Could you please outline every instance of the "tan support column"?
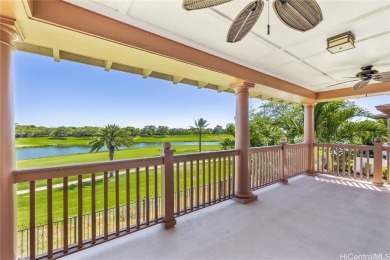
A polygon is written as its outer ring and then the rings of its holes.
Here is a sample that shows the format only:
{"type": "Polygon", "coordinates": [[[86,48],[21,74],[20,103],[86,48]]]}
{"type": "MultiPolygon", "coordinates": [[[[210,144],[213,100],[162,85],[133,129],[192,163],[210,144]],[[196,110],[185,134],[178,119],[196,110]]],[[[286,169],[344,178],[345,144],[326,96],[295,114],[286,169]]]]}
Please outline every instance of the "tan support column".
{"type": "Polygon", "coordinates": [[[314,129],[314,105],[312,104],[305,104],[304,107],[304,143],[305,143],[309,144],[308,163],[307,175],[314,176],[316,175],[314,163],[314,134],[315,136],[314,129]]]}
{"type": "Polygon", "coordinates": [[[164,221],[164,228],[167,229],[173,228],[176,224],[176,220],[174,216],[174,178],[173,174],[174,166],[174,150],[171,149],[171,142],[163,142],[163,149],[161,149],[161,155],[164,156],[164,164],[162,168],[162,184],[161,188],[162,200],[162,213],[164,221]]]}
{"type": "Polygon", "coordinates": [[[373,185],[378,186],[383,186],[382,173],[382,159],[383,161],[382,154],[382,142],[380,137],[376,137],[374,141],[374,149],[373,176],[373,185]]]}
{"type": "Polygon", "coordinates": [[[7,18],[0,17],[0,106],[0,259],[8,259],[12,260],[17,258],[16,233],[16,196],[14,180],[11,174],[15,167],[15,151],[14,140],[15,136],[14,111],[14,91],[12,81],[13,74],[12,71],[12,45],[17,35],[13,29],[14,21],[7,18]]]}
{"type": "Polygon", "coordinates": [[[242,204],[246,204],[258,199],[256,198],[258,197],[251,192],[249,167],[250,163],[249,150],[249,88],[254,87],[254,83],[243,82],[233,86],[236,96],[236,113],[235,120],[236,124],[235,135],[235,148],[240,150],[239,156],[236,157],[236,161],[235,190],[235,200],[242,204]]]}

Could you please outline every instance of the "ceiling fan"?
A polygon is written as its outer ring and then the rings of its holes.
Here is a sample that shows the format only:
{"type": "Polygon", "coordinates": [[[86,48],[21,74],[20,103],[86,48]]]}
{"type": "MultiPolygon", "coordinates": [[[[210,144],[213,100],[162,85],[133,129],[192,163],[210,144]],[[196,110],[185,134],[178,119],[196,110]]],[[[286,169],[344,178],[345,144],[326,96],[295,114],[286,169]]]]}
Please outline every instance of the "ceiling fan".
{"type": "Polygon", "coordinates": [[[357,90],[361,89],[367,85],[372,80],[383,82],[390,82],[390,71],[385,72],[381,72],[381,73],[376,70],[372,69],[373,65],[367,65],[369,66],[365,66],[361,67],[361,72],[357,73],[355,77],[346,77],[349,78],[354,78],[354,80],[351,80],[331,85],[327,86],[328,87],[329,87],[350,82],[352,82],[359,81],[353,86],[353,90],[357,90]]]}
{"type": "MultiPolygon", "coordinates": [[[[304,32],[313,28],[319,24],[323,19],[321,9],[315,0],[273,0],[273,6],[274,10],[280,20],[286,25],[298,31],[304,32]]],[[[257,0],[248,4],[238,15],[234,20],[228,32],[227,41],[232,43],[237,42],[244,38],[248,32],[252,29],[260,16],[264,6],[264,0],[257,0]]],[[[183,0],[183,8],[188,11],[212,7],[232,1],[233,0],[183,0]]],[[[268,24],[268,35],[270,28],[268,24]]]]}

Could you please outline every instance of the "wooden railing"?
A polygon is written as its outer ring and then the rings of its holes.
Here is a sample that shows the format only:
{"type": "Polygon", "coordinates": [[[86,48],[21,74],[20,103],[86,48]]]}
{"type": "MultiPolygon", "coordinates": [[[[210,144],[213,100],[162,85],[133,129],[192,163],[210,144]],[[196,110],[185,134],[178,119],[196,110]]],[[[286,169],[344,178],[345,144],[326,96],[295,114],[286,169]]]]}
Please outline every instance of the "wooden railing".
{"type": "Polygon", "coordinates": [[[308,170],[308,158],[309,148],[308,144],[293,144],[289,145],[282,141],[281,145],[265,147],[251,148],[250,151],[250,160],[251,182],[251,188],[256,189],[281,181],[286,183],[288,178],[291,178],[308,170]]]}
{"type": "Polygon", "coordinates": [[[161,192],[161,173],[164,157],[118,161],[36,169],[18,170],[14,172],[16,183],[29,182],[29,225],[30,229],[28,241],[29,245],[28,251],[30,259],[45,257],[51,258],[84,248],[158,223],[162,221],[161,209],[157,202],[161,192]],[[38,247],[36,243],[39,238],[36,227],[36,213],[42,214],[45,210],[46,220],[46,230],[42,231],[47,237],[46,242],[38,247]],[[62,220],[60,227],[62,236],[60,245],[58,245],[58,238],[54,239],[59,230],[54,230],[53,224],[58,219],[62,220]],[[44,191],[36,191],[36,182],[45,182],[44,191]],[[85,211],[90,212],[90,223],[86,224],[83,218],[85,211]],[[77,222],[72,224],[68,221],[70,216],[76,216],[77,222]],[[144,198],[146,204],[142,210],[140,201],[144,198]],[[150,207],[150,198],[154,198],[154,206],[150,207]],[[45,200],[45,203],[36,203],[37,200],[45,200]],[[72,239],[75,233],[77,238],[72,239]],[[135,207],[130,206],[135,202],[135,207]],[[57,183],[54,188],[53,182],[57,183]],[[120,213],[123,208],[125,212],[120,213]]]}
{"type": "Polygon", "coordinates": [[[23,192],[18,208],[18,212],[25,212],[29,220],[18,236],[19,258],[37,259],[56,258],[159,223],[164,223],[166,228],[172,227],[176,222],[176,217],[234,197],[235,157],[239,154],[238,150],[180,155],[175,156],[168,142],[162,150],[162,156],[151,158],[116,161],[34,169],[18,170],[14,171],[15,183],[27,188],[29,192],[23,192]]]}
{"type": "Polygon", "coordinates": [[[288,144],[284,145],[286,161],[286,170],[285,175],[289,178],[290,178],[307,171],[308,167],[309,149],[309,145],[304,143],[300,144],[288,144]]]}
{"type": "Polygon", "coordinates": [[[387,184],[390,184],[390,146],[386,145],[388,146],[383,146],[383,150],[385,155],[386,161],[385,166],[382,168],[385,168],[384,172],[386,173],[384,177],[387,184]]]}
{"type": "Polygon", "coordinates": [[[373,173],[373,160],[369,157],[373,158],[374,146],[354,145],[319,144],[315,144],[315,154],[316,168],[318,172],[324,173],[340,177],[350,178],[364,180],[362,179],[369,181],[373,173]]]}
{"type": "Polygon", "coordinates": [[[174,157],[175,204],[175,215],[177,216],[188,213],[225,200],[232,198],[234,194],[235,164],[235,158],[238,154],[238,150],[230,150],[232,151],[210,152],[192,154],[178,155],[174,157]]]}

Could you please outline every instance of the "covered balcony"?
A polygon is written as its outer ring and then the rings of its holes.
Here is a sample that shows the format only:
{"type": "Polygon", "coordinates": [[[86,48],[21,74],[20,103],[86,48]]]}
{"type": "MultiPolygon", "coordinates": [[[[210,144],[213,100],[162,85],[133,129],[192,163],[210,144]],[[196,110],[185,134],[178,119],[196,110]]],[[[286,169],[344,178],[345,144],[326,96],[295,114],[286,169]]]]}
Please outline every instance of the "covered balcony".
{"type": "Polygon", "coordinates": [[[265,7],[258,27],[254,27],[245,40],[236,44],[225,43],[225,32],[236,14],[245,4],[235,1],[203,11],[187,12],[182,9],[182,1],[66,1],[16,0],[1,2],[0,15],[1,28],[0,135],[0,259],[50,259],[60,257],[71,259],[97,259],[134,257],[145,258],[215,258],[332,259],[350,255],[389,254],[390,182],[389,173],[383,178],[382,169],[390,169],[390,148],[377,138],[372,146],[315,143],[314,106],[318,103],[333,100],[390,94],[390,82],[373,80],[366,87],[352,90],[353,83],[344,83],[341,77],[354,75],[359,67],[372,64],[381,72],[390,71],[390,5],[384,1],[335,2],[317,1],[323,12],[323,20],[319,26],[303,34],[298,34],[278,21],[276,15],[270,14],[271,33],[268,37],[262,31],[261,24],[266,28],[265,7]],[[164,144],[158,157],[21,170],[15,169],[14,142],[14,89],[12,83],[12,51],[24,51],[51,57],[57,62],[63,59],[100,67],[107,71],[116,70],[188,85],[236,94],[235,150],[177,155],[169,142],[164,144]],[[304,104],[304,141],[300,144],[288,144],[284,139],[276,146],[249,148],[249,97],[286,103],[304,104]],[[326,38],[352,30],[356,38],[356,48],[333,55],[326,50],[326,38]],[[24,212],[17,208],[16,185],[24,185],[24,212]],[[18,214],[28,214],[29,225],[23,229],[16,229],[18,214]],[[45,223],[37,223],[36,215],[47,216],[45,223]],[[77,210],[70,210],[69,205],[77,205],[77,210]]]}

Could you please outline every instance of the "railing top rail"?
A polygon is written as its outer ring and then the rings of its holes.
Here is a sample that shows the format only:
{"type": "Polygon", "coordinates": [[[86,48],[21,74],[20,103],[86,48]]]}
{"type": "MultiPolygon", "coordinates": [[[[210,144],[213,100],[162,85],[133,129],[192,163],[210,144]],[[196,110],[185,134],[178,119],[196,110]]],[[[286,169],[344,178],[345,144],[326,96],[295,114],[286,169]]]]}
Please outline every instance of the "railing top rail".
{"type": "Polygon", "coordinates": [[[270,146],[258,147],[254,147],[250,148],[250,154],[255,153],[262,152],[273,151],[277,151],[282,149],[282,146],[280,145],[276,145],[274,146],[270,146]]]}
{"type": "Polygon", "coordinates": [[[230,150],[226,151],[221,151],[211,152],[197,153],[183,154],[177,155],[176,154],[172,161],[176,163],[181,162],[197,160],[200,160],[212,158],[228,156],[234,156],[239,154],[240,150],[230,150]]]}
{"type": "Polygon", "coordinates": [[[33,181],[56,178],[72,176],[84,174],[96,173],[100,172],[111,171],[134,168],[141,167],[160,165],[164,163],[164,157],[152,157],[148,158],[144,158],[127,160],[107,161],[101,162],[59,166],[49,167],[22,169],[15,170],[13,174],[15,178],[14,182],[17,183],[29,181],[33,181]]]}
{"type": "Polygon", "coordinates": [[[365,145],[361,145],[345,144],[335,144],[319,143],[315,143],[314,146],[321,147],[338,148],[343,148],[356,149],[369,150],[373,150],[374,148],[374,146],[365,145]]]}
{"type": "Polygon", "coordinates": [[[390,146],[383,146],[383,151],[390,151],[390,146]]]}
{"type": "Polygon", "coordinates": [[[187,154],[175,155],[174,158],[174,163],[183,162],[185,161],[198,160],[213,158],[219,157],[230,156],[234,156],[239,154],[239,150],[229,150],[225,151],[206,152],[198,153],[187,154]]]}
{"type": "Polygon", "coordinates": [[[296,144],[286,144],[285,147],[288,148],[294,148],[305,147],[309,145],[308,143],[300,143],[296,144]]]}

